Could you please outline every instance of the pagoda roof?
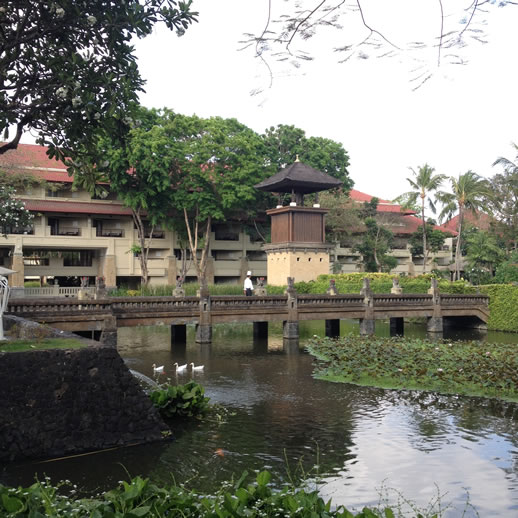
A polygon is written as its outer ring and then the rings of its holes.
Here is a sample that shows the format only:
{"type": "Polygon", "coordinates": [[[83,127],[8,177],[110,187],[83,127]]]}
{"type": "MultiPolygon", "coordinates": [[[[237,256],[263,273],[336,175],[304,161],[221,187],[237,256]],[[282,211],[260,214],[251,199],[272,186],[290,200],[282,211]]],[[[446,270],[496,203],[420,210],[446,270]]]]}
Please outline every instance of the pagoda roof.
{"type": "Polygon", "coordinates": [[[327,174],[317,170],[299,161],[297,161],[274,175],[255,185],[256,188],[263,191],[281,193],[289,193],[294,192],[303,194],[307,194],[335,188],[342,185],[341,181],[327,174]]]}

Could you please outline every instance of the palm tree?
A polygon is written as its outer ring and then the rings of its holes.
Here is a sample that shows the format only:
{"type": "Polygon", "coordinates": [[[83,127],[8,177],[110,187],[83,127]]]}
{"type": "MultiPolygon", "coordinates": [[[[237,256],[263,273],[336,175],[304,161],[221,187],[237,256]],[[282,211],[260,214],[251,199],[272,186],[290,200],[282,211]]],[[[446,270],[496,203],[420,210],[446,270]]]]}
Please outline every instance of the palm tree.
{"type": "Polygon", "coordinates": [[[417,171],[410,167],[413,174],[413,178],[406,178],[412,187],[412,191],[405,193],[400,197],[406,200],[406,203],[416,205],[419,197],[420,199],[420,207],[422,223],[423,237],[423,273],[426,273],[426,267],[428,255],[426,232],[425,205],[427,200],[432,213],[436,212],[434,200],[430,196],[431,192],[436,191],[447,177],[442,174],[434,174],[435,169],[427,164],[419,167],[417,171]]]}
{"type": "Polygon", "coordinates": [[[458,178],[450,177],[450,181],[452,192],[437,192],[437,199],[444,204],[443,208],[440,215],[440,220],[444,217],[450,217],[458,211],[457,239],[455,257],[455,273],[454,280],[460,279],[461,256],[461,233],[463,229],[464,214],[468,209],[474,213],[478,210],[482,209],[484,205],[484,199],[488,193],[488,185],[486,180],[474,172],[470,170],[463,174],[459,174],[458,178]]]}

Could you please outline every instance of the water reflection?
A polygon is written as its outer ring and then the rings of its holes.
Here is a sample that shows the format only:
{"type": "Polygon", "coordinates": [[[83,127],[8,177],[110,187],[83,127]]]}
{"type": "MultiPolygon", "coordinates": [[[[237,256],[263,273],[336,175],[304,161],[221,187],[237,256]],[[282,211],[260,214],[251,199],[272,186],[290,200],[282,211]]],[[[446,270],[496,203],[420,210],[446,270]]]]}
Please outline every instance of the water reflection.
{"type": "MultiPolygon", "coordinates": [[[[119,350],[131,369],[153,378],[152,364],[165,365],[166,374],[159,381],[170,377],[174,384],[194,379],[203,385],[212,402],[223,405],[232,412],[219,420],[204,421],[174,426],[175,441],[111,451],[52,463],[4,467],[0,473],[1,483],[32,483],[34,471],[49,474],[53,479],[68,478],[89,491],[112,487],[127,474],[148,476],[158,483],[189,480],[192,487],[211,490],[221,481],[254,469],[271,469],[278,481],[287,481],[288,474],[313,475],[318,464],[319,486],[324,495],[353,508],[378,502],[380,488],[395,488],[424,507],[436,495],[438,485],[444,501],[461,508],[469,490],[470,499],[481,515],[514,516],[518,502],[516,405],[487,399],[448,396],[412,391],[391,391],[324,382],[312,378],[313,360],[304,350],[304,341],[314,334],[324,334],[324,322],[301,325],[301,345],[285,344],[281,326],[271,326],[268,340],[253,340],[252,325],[215,327],[213,345],[194,344],[194,328],[188,328],[187,345],[171,346],[169,328],[120,329],[119,350]],[[176,362],[206,365],[203,372],[175,373],[171,366],[176,362]]],[[[427,331],[421,326],[405,325],[405,333],[424,337],[427,331]]],[[[342,322],[342,333],[357,332],[357,325],[342,322]]],[[[389,335],[389,326],[377,324],[377,333],[389,335]]],[[[459,516],[457,510],[444,515],[459,516]]]]}

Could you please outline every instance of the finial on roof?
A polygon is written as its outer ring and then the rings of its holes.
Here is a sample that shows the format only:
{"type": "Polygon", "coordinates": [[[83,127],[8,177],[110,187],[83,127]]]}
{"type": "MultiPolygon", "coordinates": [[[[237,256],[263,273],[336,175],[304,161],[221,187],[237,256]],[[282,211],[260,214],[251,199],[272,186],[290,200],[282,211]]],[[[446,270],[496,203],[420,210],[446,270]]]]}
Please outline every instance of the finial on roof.
{"type": "Polygon", "coordinates": [[[299,156],[297,153],[296,156],[295,162],[300,162],[299,157],[299,156]]]}

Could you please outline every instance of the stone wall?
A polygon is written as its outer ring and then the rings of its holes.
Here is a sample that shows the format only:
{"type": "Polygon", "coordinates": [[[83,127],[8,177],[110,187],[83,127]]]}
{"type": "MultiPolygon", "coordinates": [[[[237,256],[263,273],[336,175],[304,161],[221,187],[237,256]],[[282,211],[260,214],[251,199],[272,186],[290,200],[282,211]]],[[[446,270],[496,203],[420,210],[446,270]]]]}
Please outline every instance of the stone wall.
{"type": "Polygon", "coordinates": [[[162,431],[168,430],[150,400],[126,366],[114,347],[86,347],[78,350],[54,350],[18,352],[0,354],[0,462],[33,458],[50,458],[115,447],[158,440],[162,439],[162,431]]]}

